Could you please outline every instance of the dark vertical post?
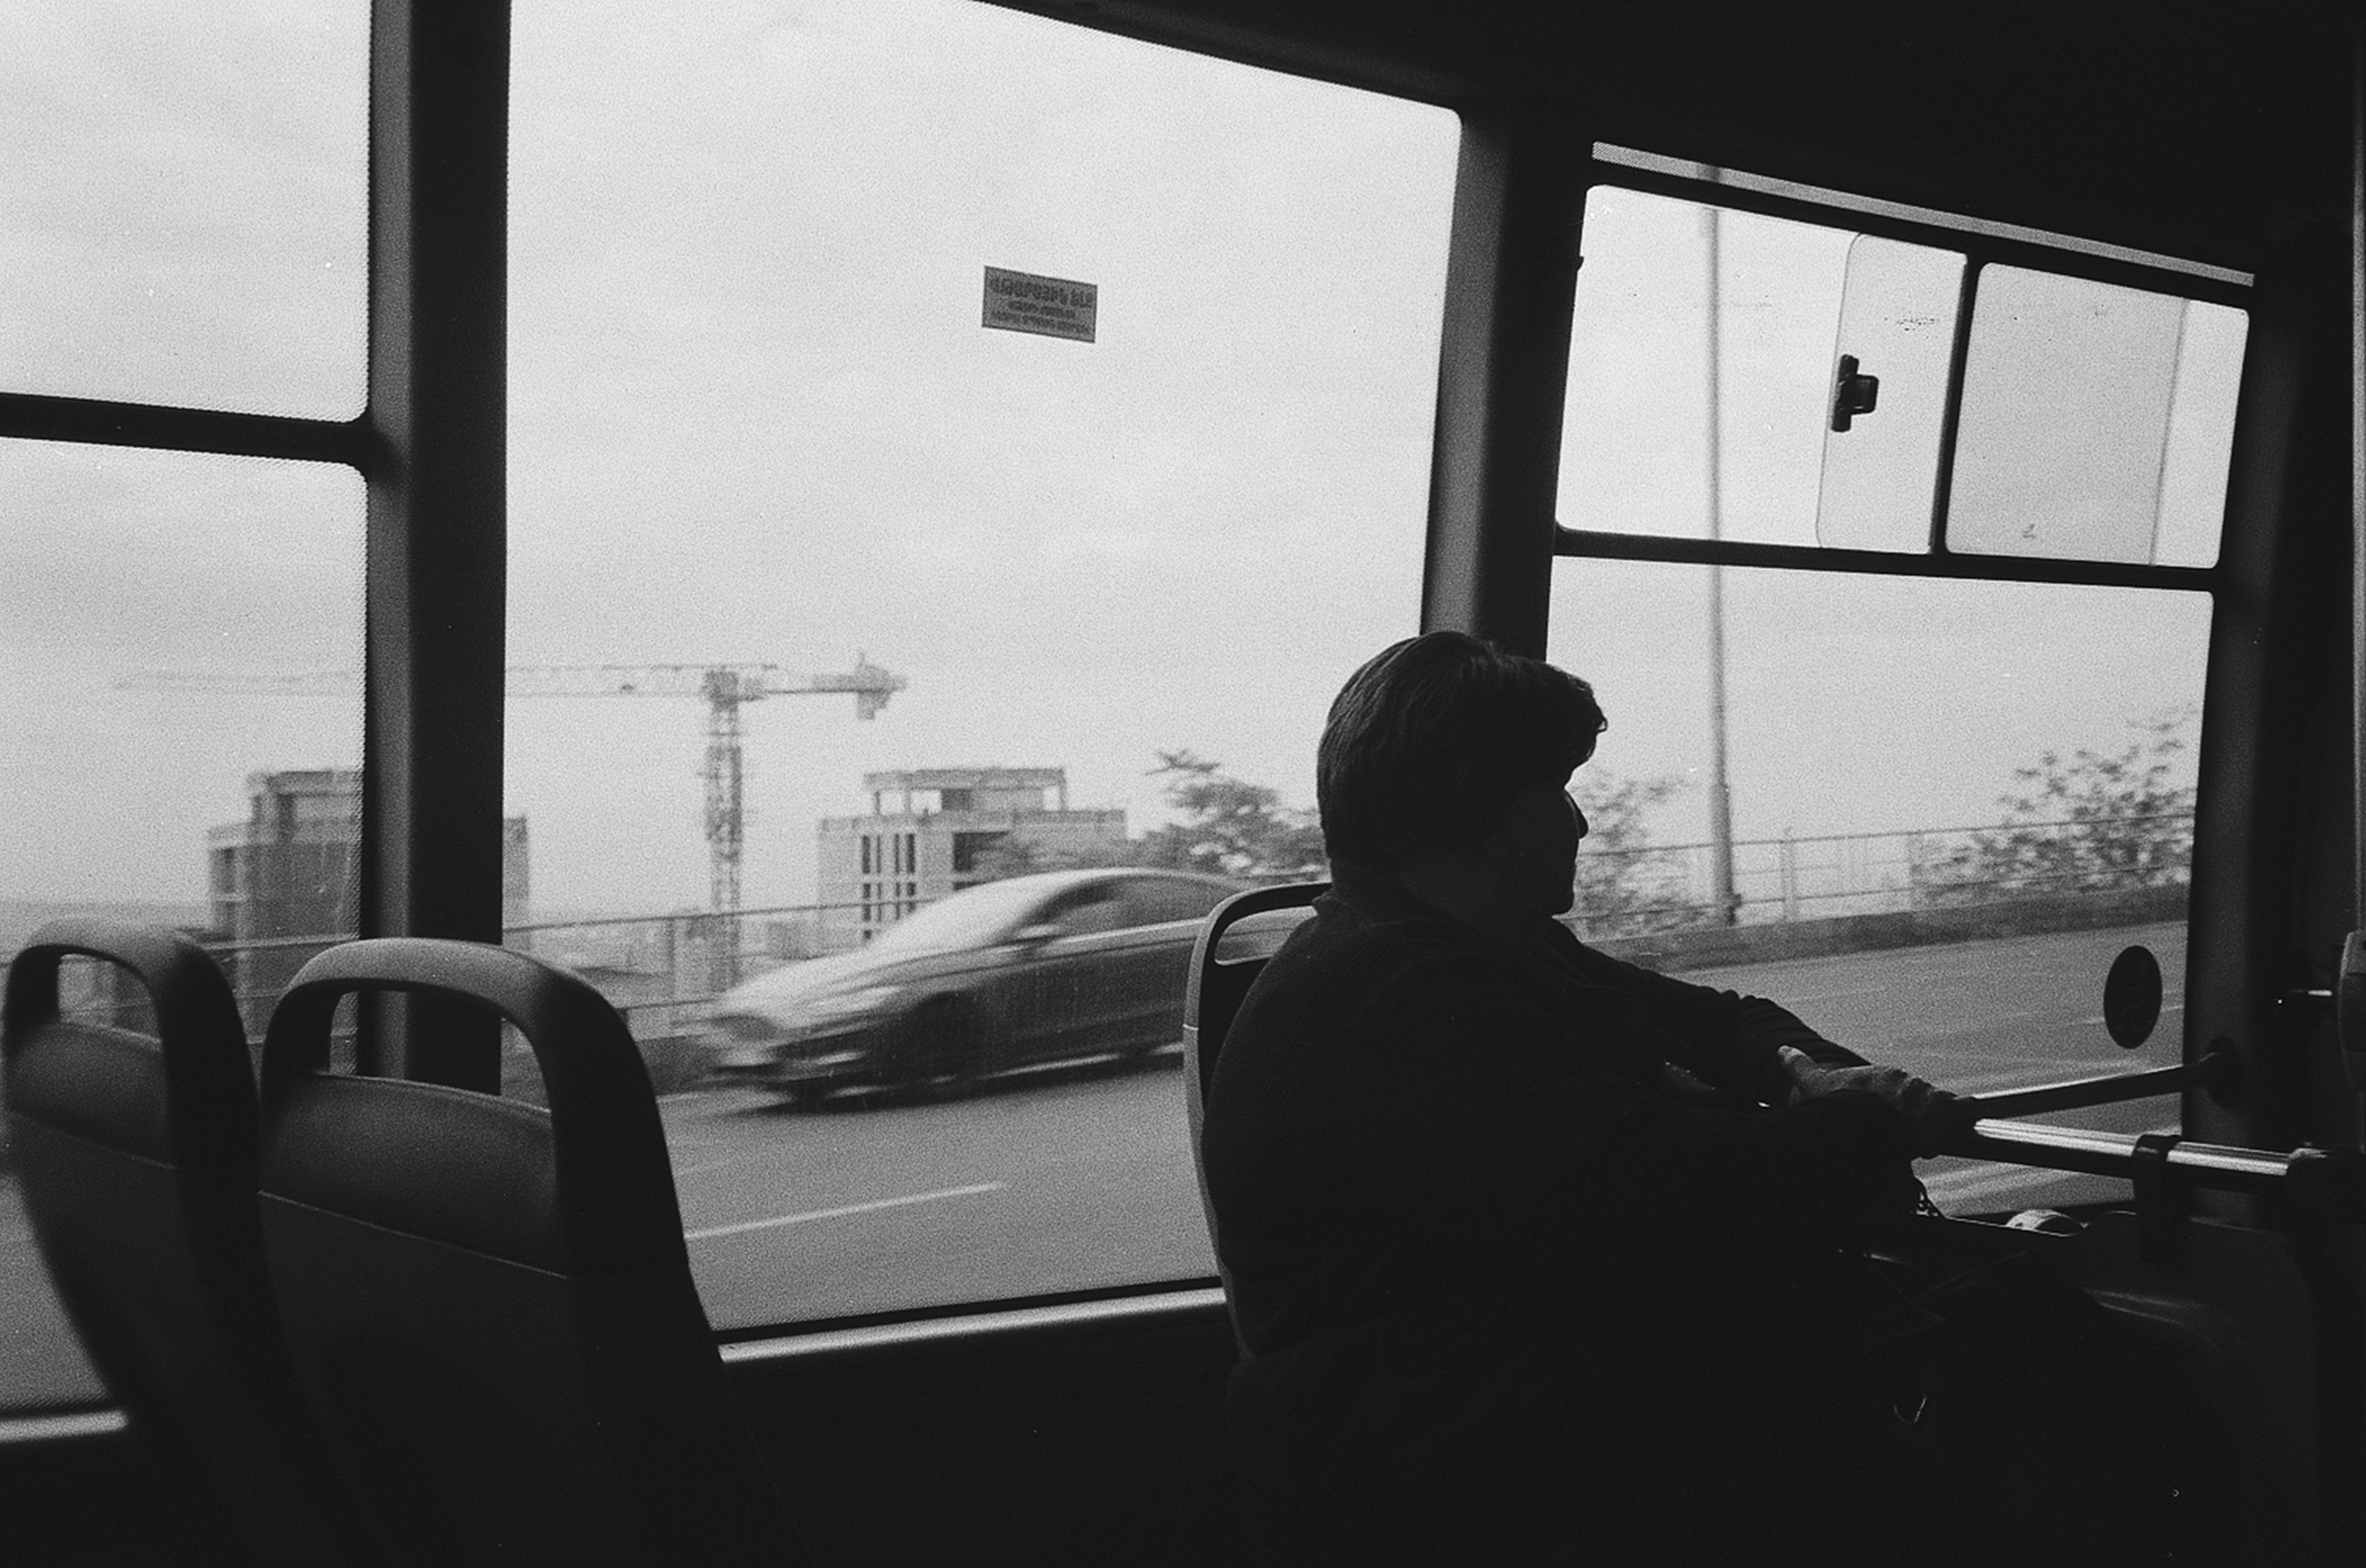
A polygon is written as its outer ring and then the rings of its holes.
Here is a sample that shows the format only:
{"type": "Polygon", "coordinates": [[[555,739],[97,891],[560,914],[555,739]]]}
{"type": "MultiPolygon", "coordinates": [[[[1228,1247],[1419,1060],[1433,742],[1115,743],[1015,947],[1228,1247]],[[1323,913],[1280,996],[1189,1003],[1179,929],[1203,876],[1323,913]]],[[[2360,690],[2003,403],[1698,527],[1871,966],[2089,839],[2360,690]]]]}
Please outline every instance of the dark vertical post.
{"type": "Polygon", "coordinates": [[[1556,530],[1555,502],[1583,193],[1592,144],[1568,117],[1532,105],[1477,109],[1465,114],[1453,211],[1440,359],[1422,626],[1471,631],[1533,656],[1544,653],[1556,530]]]}
{"type": "MultiPolygon", "coordinates": [[[[1722,565],[1711,564],[1707,568],[1707,669],[1710,733],[1708,797],[1714,924],[1738,924],[1728,748],[1727,667],[1722,565]]],[[[1705,389],[1706,500],[1707,536],[1713,540],[1722,538],[1721,429],[1721,213],[1712,205],[1702,211],[1706,255],[1705,389]]]]}
{"type": "Polygon", "coordinates": [[[2353,871],[2351,917],[2352,930],[2366,929],[2366,21],[2352,25],[2352,190],[2349,266],[2351,344],[2351,452],[2352,770],[2353,871]]]}
{"type": "MultiPolygon", "coordinates": [[[[365,932],[501,941],[501,811],[505,562],[505,267],[509,8],[494,0],[377,0],[372,27],[370,365],[367,489],[367,694],[362,917],[365,932]]],[[[491,1019],[456,1019],[414,999],[393,1042],[400,1060],[379,1062],[411,1077],[478,1088],[499,1087],[499,1034],[491,1019]]]]}
{"type": "Polygon", "coordinates": [[[2366,1150],[2366,1020],[2357,1016],[2366,999],[2366,23],[2353,23],[2351,39],[2352,145],[2352,199],[2349,265],[2351,345],[2351,784],[2352,876],[2349,932],[2346,939],[2338,989],[2338,1032],[2346,1074],[2355,1095],[2352,1144],[2366,1150]]]}

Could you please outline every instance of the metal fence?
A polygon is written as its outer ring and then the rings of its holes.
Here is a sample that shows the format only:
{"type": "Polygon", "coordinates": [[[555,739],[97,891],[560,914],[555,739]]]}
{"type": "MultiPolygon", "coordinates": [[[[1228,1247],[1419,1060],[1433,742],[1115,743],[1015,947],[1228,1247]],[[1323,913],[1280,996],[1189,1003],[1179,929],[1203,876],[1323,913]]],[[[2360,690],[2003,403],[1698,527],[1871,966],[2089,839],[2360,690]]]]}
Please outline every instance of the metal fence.
{"type": "Polygon", "coordinates": [[[1696,843],[1617,852],[1581,852],[1576,923],[1593,934],[1622,934],[1718,924],[1765,924],[1840,916],[2008,903],[2184,885],[2190,877],[2193,817],[2186,814],[2087,818],[1956,828],[1735,840],[1731,847],[1733,899],[1729,918],[1721,918],[1715,889],[1715,845],[1696,843]]]}
{"type": "Polygon", "coordinates": [[[504,944],[583,974],[625,1016],[638,1038],[682,1034],[695,1026],[708,1003],[740,981],[797,961],[848,950],[859,942],[861,904],[847,902],[765,908],[725,915],[701,911],[547,921],[510,927],[504,931],[504,944]]]}
{"type": "MultiPolygon", "coordinates": [[[[1734,899],[1729,915],[1717,907],[1712,846],[1699,843],[1581,852],[1575,925],[1587,936],[1630,935],[1716,925],[1793,922],[1827,917],[2018,903],[2184,885],[2189,874],[2193,818],[2180,814],[1738,840],[1732,845],[1734,899]]],[[[693,911],[542,921],[508,928],[505,944],[578,971],[617,1007],[644,1043],[694,1034],[714,999],[741,979],[856,944],[858,904],[775,906],[726,916],[693,911]]],[[[327,935],[206,944],[229,975],[252,1033],[259,1034],[274,999],[307,958],[345,938],[327,935]]],[[[68,1005],[137,1027],[142,1009],[93,964],[68,977],[68,1005]]]]}
{"type": "MultiPolygon", "coordinates": [[[[504,929],[504,945],[574,969],[595,986],[644,1040],[675,1036],[693,1029],[707,1003],[742,978],[853,944],[855,903],[766,908],[724,916],[700,911],[532,922],[504,929]]],[[[352,932],[230,942],[197,940],[226,975],[251,1037],[259,1039],[272,1006],[307,960],[352,936],[352,932]]],[[[119,982],[112,967],[93,960],[71,960],[61,969],[61,1005],[67,1014],[146,1031],[152,1022],[138,986],[119,982]]]]}

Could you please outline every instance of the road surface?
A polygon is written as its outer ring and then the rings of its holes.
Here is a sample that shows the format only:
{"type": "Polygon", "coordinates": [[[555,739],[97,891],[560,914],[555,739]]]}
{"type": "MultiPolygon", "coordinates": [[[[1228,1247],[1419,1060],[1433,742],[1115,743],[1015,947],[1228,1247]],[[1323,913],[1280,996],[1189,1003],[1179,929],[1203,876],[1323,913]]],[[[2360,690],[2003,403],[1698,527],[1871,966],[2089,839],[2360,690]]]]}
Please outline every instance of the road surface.
{"type": "MultiPolygon", "coordinates": [[[[663,1107],[692,1261],[711,1320],[721,1329],[833,1318],[1213,1274],[1188,1152],[1177,1052],[1145,1068],[1084,1067],[1014,1080],[970,1100],[941,1105],[869,1104],[783,1112],[753,1090],[716,1090],[669,1097],[663,1107]]],[[[2168,925],[2114,931],[2063,933],[1696,972],[1686,977],[1774,998],[1841,1043],[1973,1094],[2173,1062],[2181,998],[2184,931],[2168,925]],[[2101,980],[2118,948],[2137,940],[2156,949],[2170,986],[2156,1042],[2131,1053],[2112,1045],[2101,1026],[2101,980]]],[[[46,1288],[12,1187],[0,1185],[0,1409],[85,1403],[99,1395],[46,1288]]],[[[1933,1197],[1949,1212],[1979,1213],[2125,1196],[2124,1184],[1947,1159],[1920,1167],[1933,1197]]],[[[2060,1119],[2126,1132],[2175,1124],[2176,1100],[2067,1113],[2060,1119]]]]}

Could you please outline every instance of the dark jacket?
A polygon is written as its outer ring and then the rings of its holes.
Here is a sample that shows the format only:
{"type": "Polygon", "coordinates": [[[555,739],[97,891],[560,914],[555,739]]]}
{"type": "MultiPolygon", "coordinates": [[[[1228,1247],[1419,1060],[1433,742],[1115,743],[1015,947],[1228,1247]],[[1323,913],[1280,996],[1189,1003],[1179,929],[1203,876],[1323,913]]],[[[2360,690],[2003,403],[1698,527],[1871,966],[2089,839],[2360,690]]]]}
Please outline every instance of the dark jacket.
{"type": "Polygon", "coordinates": [[[1606,957],[1548,920],[1518,949],[1447,917],[1358,867],[1335,865],[1336,886],[1258,976],[1225,1041],[1206,1111],[1202,1156],[1246,1359],[1234,1376],[1231,1407],[1253,1523],[1290,1561],[1520,1557],[1675,1562],[1748,1545],[1800,1468],[1842,1462],[1853,1396],[1821,1297],[1820,1259],[1895,1213],[1910,1186],[1908,1129],[1872,1095],[1844,1091],[1787,1110],[1763,1107],[1786,1089],[1775,1050],[1787,1043],[1831,1062],[1853,1060],[1774,1003],[1684,983],[1606,957]]]}

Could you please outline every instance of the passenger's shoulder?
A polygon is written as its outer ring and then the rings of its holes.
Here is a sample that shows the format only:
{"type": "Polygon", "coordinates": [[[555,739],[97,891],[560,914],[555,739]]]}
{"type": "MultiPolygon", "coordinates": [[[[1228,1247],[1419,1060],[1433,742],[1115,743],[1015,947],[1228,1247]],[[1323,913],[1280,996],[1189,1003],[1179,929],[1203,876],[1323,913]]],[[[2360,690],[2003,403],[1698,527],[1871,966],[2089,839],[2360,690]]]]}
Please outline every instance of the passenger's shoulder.
{"type": "Polygon", "coordinates": [[[1371,968],[1391,971],[1416,965],[1489,966],[1501,959],[1497,950],[1448,917],[1425,913],[1375,917],[1343,908],[1324,909],[1294,933],[1277,954],[1273,965],[1282,976],[1312,975],[1371,968]]]}
{"type": "Polygon", "coordinates": [[[1499,1005],[1520,990],[1517,963],[1511,955],[1443,916],[1379,919],[1317,918],[1291,936],[1260,976],[1245,1002],[1241,1023],[1276,1022],[1294,1032],[1359,1032],[1392,1019],[1402,1021],[1443,1010],[1459,1015],[1482,1005],[1499,1005]]]}

